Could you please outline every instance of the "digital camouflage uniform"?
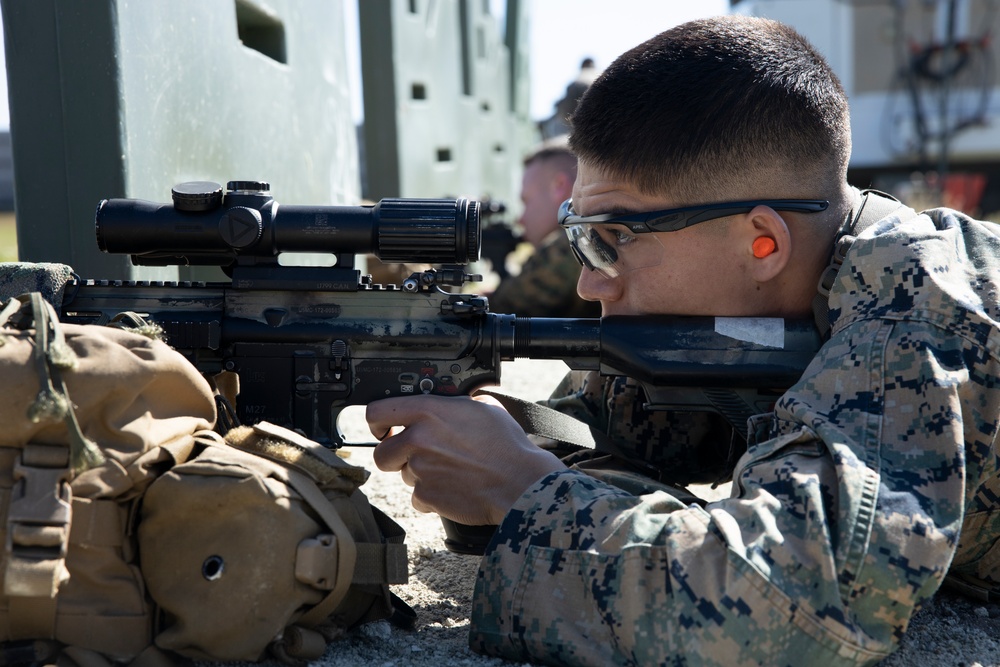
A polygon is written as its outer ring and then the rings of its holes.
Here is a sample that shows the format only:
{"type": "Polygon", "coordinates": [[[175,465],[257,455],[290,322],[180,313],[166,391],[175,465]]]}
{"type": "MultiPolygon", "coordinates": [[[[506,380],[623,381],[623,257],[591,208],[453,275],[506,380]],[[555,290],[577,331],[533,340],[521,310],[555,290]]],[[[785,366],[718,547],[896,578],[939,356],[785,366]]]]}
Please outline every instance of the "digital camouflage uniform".
{"type": "MultiPolygon", "coordinates": [[[[746,449],[727,421],[718,414],[709,412],[647,411],[642,406],[647,402],[641,386],[636,380],[622,376],[603,377],[596,371],[572,371],[566,376],[545,405],[586,423],[607,435],[617,444],[618,454],[633,463],[640,462],[640,472],[676,485],[715,483],[729,480],[735,460],[746,449]]],[[[569,462],[589,459],[589,450],[580,456],[570,457],[569,462]]]]}
{"type": "Polygon", "coordinates": [[[578,296],[576,288],[581,267],[574,255],[568,240],[562,230],[556,230],[545,238],[524,263],[518,275],[506,278],[488,299],[491,312],[517,315],[525,317],[600,317],[601,310],[599,302],[587,302],[578,296]]]}
{"type": "Polygon", "coordinates": [[[832,334],[798,383],[781,398],[774,414],[753,419],[750,448],[736,466],[731,498],[702,505],[663,490],[636,497],[576,470],[554,473],[536,483],[508,513],[480,566],[473,607],[471,645],[480,651],[512,659],[561,664],[626,665],[851,665],[875,663],[894,649],[915,610],[937,590],[948,571],[1000,583],[1000,482],[997,470],[997,423],[1000,412],[1000,228],[943,209],[903,220],[892,215],[865,231],[851,247],[829,298],[832,334]]]}

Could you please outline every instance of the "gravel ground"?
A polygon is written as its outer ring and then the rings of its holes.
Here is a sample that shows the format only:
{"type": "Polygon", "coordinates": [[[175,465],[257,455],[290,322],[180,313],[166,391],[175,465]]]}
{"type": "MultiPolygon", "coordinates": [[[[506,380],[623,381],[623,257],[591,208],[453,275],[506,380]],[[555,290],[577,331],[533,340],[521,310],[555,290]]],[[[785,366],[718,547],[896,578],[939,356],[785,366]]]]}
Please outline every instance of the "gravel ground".
{"type": "MultiPolygon", "coordinates": [[[[385,667],[415,665],[441,667],[505,665],[510,663],[472,653],[467,644],[471,599],[479,558],[449,553],[444,547],[440,519],[434,514],[420,514],[411,508],[409,491],[396,474],[383,474],[372,465],[370,448],[351,448],[348,460],[373,472],[363,489],[373,503],[389,513],[407,530],[410,566],[410,583],[392,589],[418,612],[417,629],[405,632],[382,621],[365,626],[331,647],[316,665],[331,667],[366,665],[385,667]]],[[[942,591],[914,619],[897,652],[881,663],[879,667],[1000,667],[1000,605],[984,604],[942,591]]],[[[504,365],[503,389],[533,401],[547,396],[566,370],[562,362],[522,360],[504,365]]]]}

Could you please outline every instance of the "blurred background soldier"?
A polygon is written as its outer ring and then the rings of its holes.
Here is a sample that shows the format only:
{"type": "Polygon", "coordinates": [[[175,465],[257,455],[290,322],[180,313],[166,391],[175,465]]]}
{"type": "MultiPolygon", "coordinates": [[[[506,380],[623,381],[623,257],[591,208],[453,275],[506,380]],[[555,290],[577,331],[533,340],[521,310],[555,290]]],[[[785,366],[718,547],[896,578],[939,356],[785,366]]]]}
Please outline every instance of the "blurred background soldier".
{"type": "Polygon", "coordinates": [[[600,317],[600,303],[584,301],[577,295],[576,288],[581,266],[575,258],[566,235],[558,225],[557,215],[560,204],[570,197],[576,176],[577,162],[563,136],[544,143],[525,158],[521,194],[524,209],[519,222],[523,230],[521,239],[534,247],[532,253],[524,262],[519,273],[505,278],[490,297],[490,311],[535,317],[600,317]]]}
{"type": "Polygon", "coordinates": [[[568,84],[564,96],[555,105],[555,110],[552,116],[539,122],[539,129],[544,140],[568,134],[570,130],[570,119],[580,99],[592,83],[599,73],[592,58],[587,57],[581,63],[580,70],[576,78],[568,84]]]}

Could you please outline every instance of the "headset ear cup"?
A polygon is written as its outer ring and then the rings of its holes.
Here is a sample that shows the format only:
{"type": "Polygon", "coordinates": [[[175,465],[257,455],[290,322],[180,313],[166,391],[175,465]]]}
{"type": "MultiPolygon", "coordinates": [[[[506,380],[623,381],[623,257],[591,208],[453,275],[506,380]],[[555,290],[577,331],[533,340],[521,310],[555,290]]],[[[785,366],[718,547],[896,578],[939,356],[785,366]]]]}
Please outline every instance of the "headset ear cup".
{"type": "Polygon", "coordinates": [[[762,236],[755,239],[752,245],[752,249],[754,257],[761,259],[766,257],[774,252],[776,248],[775,240],[770,237],[762,236]]]}

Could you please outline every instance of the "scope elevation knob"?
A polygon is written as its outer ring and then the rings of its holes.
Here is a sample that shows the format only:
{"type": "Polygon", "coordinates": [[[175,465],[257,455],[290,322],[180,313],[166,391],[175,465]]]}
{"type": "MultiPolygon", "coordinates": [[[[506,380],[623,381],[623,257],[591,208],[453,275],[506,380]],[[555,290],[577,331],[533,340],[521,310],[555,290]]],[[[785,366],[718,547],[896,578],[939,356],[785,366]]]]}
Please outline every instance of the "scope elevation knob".
{"type": "Polygon", "coordinates": [[[226,189],[232,193],[236,192],[241,193],[258,193],[269,192],[270,188],[269,182],[257,181],[242,180],[238,181],[229,181],[226,189]]]}
{"type": "Polygon", "coordinates": [[[204,181],[192,181],[178,184],[172,188],[172,200],[176,210],[188,212],[200,212],[209,211],[219,207],[222,202],[222,187],[219,183],[204,181]]]}

